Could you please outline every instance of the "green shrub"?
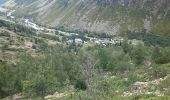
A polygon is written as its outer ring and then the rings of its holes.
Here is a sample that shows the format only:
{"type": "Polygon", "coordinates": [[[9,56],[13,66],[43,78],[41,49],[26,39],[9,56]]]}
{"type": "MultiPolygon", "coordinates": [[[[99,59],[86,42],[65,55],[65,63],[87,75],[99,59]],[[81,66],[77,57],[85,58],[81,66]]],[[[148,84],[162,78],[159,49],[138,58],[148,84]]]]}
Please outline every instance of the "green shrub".
{"type": "Polygon", "coordinates": [[[170,94],[169,90],[170,91],[169,83],[170,85],[170,76],[169,76],[157,86],[158,89],[162,91],[165,91],[165,95],[169,96],[170,94]]]}
{"type": "Polygon", "coordinates": [[[6,32],[0,32],[0,36],[10,37],[10,33],[5,31],[6,32]]]}
{"type": "Polygon", "coordinates": [[[1,63],[0,61],[0,98],[4,97],[17,93],[19,90],[20,92],[20,83],[19,85],[17,78],[16,67],[6,63],[1,63]]]}
{"type": "Polygon", "coordinates": [[[141,44],[136,45],[138,46],[133,46],[132,51],[131,49],[130,56],[131,58],[135,64],[139,65],[143,64],[144,60],[145,61],[148,54],[147,49],[141,44]]]}
{"type": "Polygon", "coordinates": [[[140,33],[130,33],[132,32],[128,33],[128,39],[132,40],[133,39],[141,40],[144,41],[145,45],[148,46],[154,46],[158,45],[162,47],[165,47],[170,46],[170,37],[161,36],[152,34],[140,33]]]}
{"type": "Polygon", "coordinates": [[[153,61],[158,64],[165,64],[170,62],[170,48],[167,48],[155,47],[154,51],[153,49],[152,57],[153,61]]]}
{"type": "Polygon", "coordinates": [[[87,88],[87,84],[86,86],[85,80],[77,80],[75,86],[74,85],[75,89],[82,90],[86,90],[87,88]]]}
{"type": "Polygon", "coordinates": [[[123,71],[131,69],[133,66],[134,65],[130,63],[130,59],[129,55],[125,54],[121,48],[103,48],[99,49],[98,55],[99,61],[97,65],[99,67],[107,71],[123,71]]]}

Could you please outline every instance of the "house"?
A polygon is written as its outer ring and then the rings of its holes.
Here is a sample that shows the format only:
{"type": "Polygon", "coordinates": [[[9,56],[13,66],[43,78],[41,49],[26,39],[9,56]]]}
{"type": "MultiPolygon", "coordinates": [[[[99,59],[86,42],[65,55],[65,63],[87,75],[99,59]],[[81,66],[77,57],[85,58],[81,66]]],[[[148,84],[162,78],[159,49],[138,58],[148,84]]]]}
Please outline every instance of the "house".
{"type": "Polygon", "coordinates": [[[6,14],[9,10],[4,8],[0,7],[0,13],[6,14]]]}
{"type": "Polygon", "coordinates": [[[69,40],[65,43],[71,44],[75,41],[72,40],[69,40]]]}
{"type": "Polygon", "coordinates": [[[82,39],[78,38],[76,40],[75,38],[75,43],[78,44],[83,44],[83,43],[82,39]]]}
{"type": "Polygon", "coordinates": [[[51,33],[55,34],[56,30],[55,29],[51,29],[47,28],[45,30],[49,32],[50,33],[51,33]]]}
{"type": "Polygon", "coordinates": [[[144,42],[142,40],[138,40],[134,39],[133,40],[129,40],[128,43],[134,45],[140,45],[138,44],[144,45],[144,42]]]}
{"type": "Polygon", "coordinates": [[[70,36],[72,35],[70,33],[58,30],[59,35],[70,36]]]}
{"type": "Polygon", "coordinates": [[[7,17],[11,16],[16,10],[9,10],[11,11],[7,12],[7,17]]]}

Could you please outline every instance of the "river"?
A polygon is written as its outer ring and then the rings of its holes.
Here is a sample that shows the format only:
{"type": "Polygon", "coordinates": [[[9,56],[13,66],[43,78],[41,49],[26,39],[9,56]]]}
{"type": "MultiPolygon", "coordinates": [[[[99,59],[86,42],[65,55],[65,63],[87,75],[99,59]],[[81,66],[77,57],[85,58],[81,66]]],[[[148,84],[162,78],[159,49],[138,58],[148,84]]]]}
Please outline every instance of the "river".
{"type": "MultiPolygon", "coordinates": [[[[18,18],[12,15],[15,13],[15,10],[9,10],[6,16],[10,19],[8,20],[14,21],[14,23],[17,19],[22,22],[23,22],[23,24],[34,29],[38,31],[44,31],[55,32],[57,31],[59,35],[65,36],[68,37],[73,37],[71,36],[76,37],[74,36],[78,37],[74,40],[81,40],[80,38],[81,35],[77,33],[68,32],[54,29],[45,27],[38,25],[29,19],[23,18],[18,18]]],[[[82,39],[84,38],[88,38],[90,40],[89,43],[102,44],[115,44],[120,42],[121,40],[122,42],[122,38],[118,39],[120,38],[113,38],[115,39],[108,38],[102,37],[104,38],[94,37],[90,37],[86,35],[83,36],[85,37],[81,37],[82,39]]]]}

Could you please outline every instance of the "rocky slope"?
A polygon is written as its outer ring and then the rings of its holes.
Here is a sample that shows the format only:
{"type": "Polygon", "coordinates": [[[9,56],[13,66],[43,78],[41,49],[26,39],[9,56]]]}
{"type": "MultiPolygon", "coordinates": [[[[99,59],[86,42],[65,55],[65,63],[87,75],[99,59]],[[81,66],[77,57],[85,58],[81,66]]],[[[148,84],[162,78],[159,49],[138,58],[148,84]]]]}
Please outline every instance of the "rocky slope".
{"type": "MultiPolygon", "coordinates": [[[[100,32],[100,33],[104,32],[110,34],[112,34],[125,33],[129,31],[142,32],[147,32],[157,34],[169,35],[170,31],[170,1],[168,0],[30,0],[25,2],[25,0],[15,0],[16,5],[14,6],[17,10],[16,16],[17,15],[21,17],[22,16],[34,16],[35,20],[36,21],[42,24],[55,27],[64,27],[65,29],[74,30],[78,30],[82,31],[86,30],[92,32],[100,32]]],[[[13,0],[8,0],[11,1],[15,1],[13,0]]]]}

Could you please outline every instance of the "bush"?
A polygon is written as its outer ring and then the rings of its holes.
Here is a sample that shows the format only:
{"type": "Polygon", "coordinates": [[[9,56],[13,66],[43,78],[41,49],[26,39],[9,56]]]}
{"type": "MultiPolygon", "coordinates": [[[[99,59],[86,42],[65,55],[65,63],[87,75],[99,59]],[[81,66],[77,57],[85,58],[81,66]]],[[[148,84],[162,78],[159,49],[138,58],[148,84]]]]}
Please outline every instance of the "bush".
{"type": "Polygon", "coordinates": [[[165,96],[166,95],[169,96],[170,94],[170,86],[169,88],[170,80],[170,76],[168,76],[165,80],[160,83],[157,88],[161,90],[161,91],[165,91],[165,96]],[[165,90],[165,89],[166,89],[167,90],[165,90]]]}
{"type": "Polygon", "coordinates": [[[87,88],[87,84],[86,86],[85,80],[77,80],[75,85],[74,86],[76,89],[81,90],[86,90],[87,88]]]}
{"type": "Polygon", "coordinates": [[[83,89],[83,90],[87,88],[85,83],[84,80],[80,79],[80,77],[83,77],[79,64],[75,61],[77,61],[77,57],[73,54],[66,52],[65,51],[62,47],[52,47],[48,46],[48,48],[46,48],[41,56],[36,58],[32,58],[30,55],[24,54],[21,57],[20,55],[20,60],[17,66],[18,70],[19,78],[19,80],[22,85],[22,91],[31,96],[39,96],[43,97],[46,95],[53,93],[57,91],[60,91],[60,89],[68,85],[75,85],[75,87],[79,89],[83,89]]]}
{"type": "Polygon", "coordinates": [[[128,70],[132,68],[133,64],[130,63],[130,57],[124,53],[122,49],[120,48],[101,48],[98,53],[98,55],[99,61],[97,65],[98,67],[103,69],[107,71],[121,71],[119,72],[123,71],[128,70]]]}
{"type": "Polygon", "coordinates": [[[6,32],[0,32],[0,36],[10,37],[10,33],[5,31],[6,32]]]}
{"type": "Polygon", "coordinates": [[[153,61],[157,64],[165,64],[170,62],[170,48],[167,48],[155,47],[154,51],[153,49],[152,57],[153,61]]]}
{"type": "Polygon", "coordinates": [[[19,90],[20,92],[20,84],[19,84],[17,79],[18,75],[16,72],[16,67],[15,67],[11,65],[6,63],[1,63],[0,61],[0,98],[8,96],[12,94],[14,94],[18,92],[19,90]]]}
{"type": "Polygon", "coordinates": [[[147,49],[142,45],[140,44],[136,46],[133,46],[133,48],[130,53],[130,56],[133,61],[136,65],[140,65],[143,64],[143,63],[145,60],[147,56],[147,52],[148,54],[147,49]]]}
{"type": "Polygon", "coordinates": [[[146,46],[154,46],[158,45],[162,47],[165,47],[170,46],[170,37],[161,36],[152,34],[140,33],[128,33],[128,38],[131,39],[135,39],[144,41],[144,42],[146,46]]]}
{"type": "Polygon", "coordinates": [[[167,76],[167,71],[165,69],[161,68],[157,68],[153,70],[151,74],[151,77],[152,75],[154,79],[163,78],[166,76],[167,76]]]}

